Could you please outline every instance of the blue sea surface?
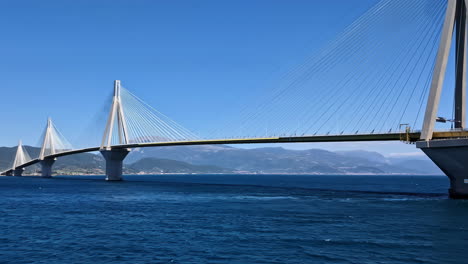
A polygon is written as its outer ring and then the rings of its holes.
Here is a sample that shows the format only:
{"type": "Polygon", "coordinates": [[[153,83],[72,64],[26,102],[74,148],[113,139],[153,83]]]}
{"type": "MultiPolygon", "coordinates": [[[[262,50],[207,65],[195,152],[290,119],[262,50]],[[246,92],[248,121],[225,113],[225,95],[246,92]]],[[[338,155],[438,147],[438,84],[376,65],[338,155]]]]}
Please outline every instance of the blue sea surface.
{"type": "Polygon", "coordinates": [[[448,180],[441,176],[343,176],[267,175],[150,175],[146,176],[126,176],[123,182],[105,182],[103,176],[58,176],[52,179],[33,177],[0,177],[0,263],[258,263],[468,263],[468,201],[447,199],[448,180]]]}

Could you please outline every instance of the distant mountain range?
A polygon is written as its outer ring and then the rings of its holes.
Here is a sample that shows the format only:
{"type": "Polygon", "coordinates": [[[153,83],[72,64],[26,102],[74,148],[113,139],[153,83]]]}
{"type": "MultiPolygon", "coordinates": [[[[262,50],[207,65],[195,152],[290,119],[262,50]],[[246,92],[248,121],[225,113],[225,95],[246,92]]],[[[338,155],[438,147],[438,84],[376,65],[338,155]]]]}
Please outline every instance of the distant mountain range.
{"type": "MultiPolygon", "coordinates": [[[[221,145],[206,145],[202,146],[181,146],[134,149],[125,160],[124,172],[128,174],[181,173],[244,173],[321,174],[444,174],[429,159],[403,159],[387,158],[377,152],[359,151],[347,151],[333,152],[320,149],[298,150],[292,150],[281,148],[266,148],[244,149],[221,145]]],[[[100,154],[84,153],[70,156],[61,157],[54,166],[55,174],[104,174],[105,162],[100,154]]],[[[0,169],[4,170],[11,164],[16,148],[0,147],[0,169]]],[[[26,146],[28,153],[33,157],[37,157],[39,153],[39,148],[26,146]]],[[[39,166],[28,168],[27,173],[39,172],[39,166]]]]}
{"type": "Polygon", "coordinates": [[[182,146],[136,149],[127,157],[126,162],[131,163],[147,157],[176,160],[196,165],[211,165],[239,172],[258,173],[328,173],[336,174],[369,173],[382,174],[386,173],[417,174],[443,174],[436,165],[428,159],[411,159],[387,158],[377,152],[359,151],[349,151],[333,152],[320,149],[298,150],[290,150],[279,147],[275,148],[263,148],[247,149],[237,148],[221,145],[212,145],[208,146],[182,146]]]}

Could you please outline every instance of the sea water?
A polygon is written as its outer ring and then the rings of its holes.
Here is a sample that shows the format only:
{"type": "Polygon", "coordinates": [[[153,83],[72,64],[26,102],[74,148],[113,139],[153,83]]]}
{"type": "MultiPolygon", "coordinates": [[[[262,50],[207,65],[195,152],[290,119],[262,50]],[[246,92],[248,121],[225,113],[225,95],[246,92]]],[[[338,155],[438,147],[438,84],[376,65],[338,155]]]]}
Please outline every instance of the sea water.
{"type": "Polygon", "coordinates": [[[123,182],[105,182],[103,176],[58,176],[52,179],[42,179],[38,177],[0,177],[0,263],[265,263],[468,263],[468,201],[447,199],[448,180],[442,176],[412,176],[260,175],[149,175],[145,176],[126,176],[123,182]]]}

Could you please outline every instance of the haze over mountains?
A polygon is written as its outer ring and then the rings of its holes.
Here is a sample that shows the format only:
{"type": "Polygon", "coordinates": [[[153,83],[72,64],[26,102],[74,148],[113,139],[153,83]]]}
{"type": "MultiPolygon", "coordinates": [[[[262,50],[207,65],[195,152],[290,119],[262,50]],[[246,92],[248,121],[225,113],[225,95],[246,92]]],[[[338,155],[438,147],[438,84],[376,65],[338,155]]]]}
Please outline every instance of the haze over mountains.
{"type": "MultiPolygon", "coordinates": [[[[360,151],[349,151],[333,152],[320,149],[298,150],[292,150],[276,147],[245,149],[221,145],[207,145],[203,146],[182,146],[134,149],[125,160],[124,173],[131,174],[178,173],[223,173],[308,174],[419,174],[444,174],[429,159],[388,158],[376,152],[360,151]]],[[[100,154],[85,153],[60,158],[54,165],[54,171],[58,174],[104,174],[105,162],[100,154]]],[[[17,148],[0,147],[0,169],[3,170],[9,167],[17,148]]],[[[33,157],[37,157],[39,152],[38,148],[26,146],[28,153],[33,157]]],[[[39,166],[28,168],[27,173],[39,172],[39,166]]]]}
{"type": "Polygon", "coordinates": [[[145,157],[163,158],[182,161],[196,165],[213,165],[241,172],[260,173],[325,173],[339,174],[360,173],[398,173],[421,174],[443,174],[429,159],[413,159],[387,158],[377,152],[355,151],[332,152],[320,149],[298,150],[290,150],[279,147],[271,148],[244,149],[220,145],[210,146],[184,146],[138,149],[134,150],[127,158],[126,162],[131,163],[145,157]]]}

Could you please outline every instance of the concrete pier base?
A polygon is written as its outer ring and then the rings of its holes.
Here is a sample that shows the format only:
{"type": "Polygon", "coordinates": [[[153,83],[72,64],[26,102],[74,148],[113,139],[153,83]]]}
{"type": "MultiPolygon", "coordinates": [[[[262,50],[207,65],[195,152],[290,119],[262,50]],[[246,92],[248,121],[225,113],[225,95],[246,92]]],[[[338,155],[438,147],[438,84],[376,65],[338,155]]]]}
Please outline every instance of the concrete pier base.
{"type": "Polygon", "coordinates": [[[22,172],[23,173],[25,169],[23,168],[17,168],[13,171],[13,175],[16,176],[22,176],[22,172]]]}
{"type": "Polygon", "coordinates": [[[450,182],[449,197],[455,199],[468,199],[468,139],[445,139],[441,140],[421,141],[416,143],[416,147],[421,149],[449,178],[450,182]]]}
{"type": "Polygon", "coordinates": [[[6,171],[5,176],[13,176],[14,173],[15,172],[11,170],[7,172],[6,171]]]}
{"type": "Polygon", "coordinates": [[[123,161],[130,151],[129,149],[116,149],[114,150],[102,150],[100,151],[106,161],[106,180],[109,181],[121,181],[122,179],[123,161]]]}
{"type": "Polygon", "coordinates": [[[41,167],[41,177],[45,178],[49,178],[52,177],[52,167],[56,160],[55,158],[47,158],[43,160],[42,160],[39,162],[41,167]]]}

